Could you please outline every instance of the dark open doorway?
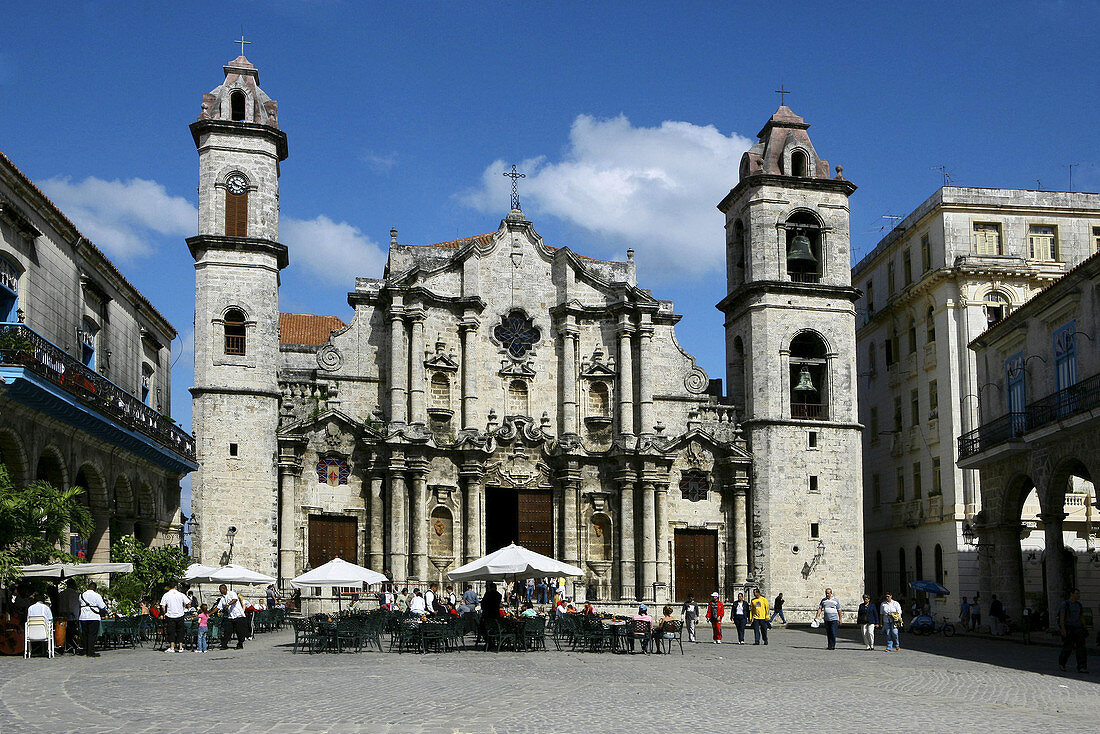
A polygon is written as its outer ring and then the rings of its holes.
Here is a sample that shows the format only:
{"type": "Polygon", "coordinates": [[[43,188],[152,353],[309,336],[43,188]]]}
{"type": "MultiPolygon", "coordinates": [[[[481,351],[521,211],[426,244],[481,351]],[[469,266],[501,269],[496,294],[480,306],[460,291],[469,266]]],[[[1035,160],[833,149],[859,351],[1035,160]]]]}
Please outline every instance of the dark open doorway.
{"type": "Polygon", "coordinates": [[[491,552],[514,542],[528,549],[550,557],[554,557],[553,507],[552,492],[541,489],[516,489],[493,487],[487,487],[485,503],[486,525],[486,553],[491,552]]]}
{"type": "Polygon", "coordinates": [[[518,496],[515,490],[496,487],[487,487],[485,499],[485,526],[486,530],[485,547],[486,553],[490,553],[517,541],[518,532],[518,496]]]}

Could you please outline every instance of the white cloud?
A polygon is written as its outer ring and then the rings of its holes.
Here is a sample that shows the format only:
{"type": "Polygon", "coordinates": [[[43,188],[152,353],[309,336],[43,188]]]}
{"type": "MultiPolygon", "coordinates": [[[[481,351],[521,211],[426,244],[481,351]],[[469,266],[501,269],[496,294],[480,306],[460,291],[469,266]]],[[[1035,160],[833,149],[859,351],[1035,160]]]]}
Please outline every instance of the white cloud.
{"type": "Polygon", "coordinates": [[[323,280],[345,285],[356,276],[380,275],[386,260],[386,255],[378,244],[365,235],[356,227],[346,222],[335,222],[326,216],[319,215],[313,219],[304,220],[287,217],[281,217],[281,240],[289,247],[291,265],[303,265],[311,274],[323,280]]]}
{"type": "Polygon", "coordinates": [[[387,173],[397,164],[397,156],[395,153],[381,154],[370,151],[364,151],[359,155],[360,160],[377,173],[387,173]]]}
{"type": "Polygon", "coordinates": [[[41,182],[42,189],[91,241],[112,256],[124,261],[129,261],[151,254],[155,249],[153,242],[161,236],[188,236],[196,231],[197,211],[194,205],[183,197],[168,194],[164,186],[154,181],[136,178],[108,181],[93,176],[76,183],[70,177],[54,177],[41,182]]]}
{"type": "MultiPolygon", "coordinates": [[[[753,142],[737,134],[724,135],[716,127],[669,120],[656,127],[634,127],[625,116],[602,120],[580,114],[571,126],[569,146],[557,163],[544,155],[524,161],[520,167],[528,173],[520,188],[521,200],[532,217],[546,213],[605,239],[596,246],[621,259],[624,247],[633,246],[647,270],[675,275],[696,275],[724,267],[724,234],[722,216],[714,207],[736,183],[740,158],[753,142]]],[[[480,188],[462,196],[462,200],[481,211],[499,213],[508,199],[510,181],[500,174],[506,169],[504,161],[496,161],[484,170],[480,188]]]]}

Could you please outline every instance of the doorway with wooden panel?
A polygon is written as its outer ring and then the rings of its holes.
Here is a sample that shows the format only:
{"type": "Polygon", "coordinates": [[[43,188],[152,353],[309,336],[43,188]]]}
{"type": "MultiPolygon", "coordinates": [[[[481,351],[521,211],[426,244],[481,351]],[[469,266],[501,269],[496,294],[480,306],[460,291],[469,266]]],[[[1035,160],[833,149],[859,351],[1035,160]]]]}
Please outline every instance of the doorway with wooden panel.
{"type": "Polygon", "coordinates": [[[677,529],[674,534],[675,578],[675,600],[682,603],[690,593],[698,601],[706,601],[713,592],[718,590],[718,574],[717,553],[718,535],[716,530],[692,529],[677,529]]]}

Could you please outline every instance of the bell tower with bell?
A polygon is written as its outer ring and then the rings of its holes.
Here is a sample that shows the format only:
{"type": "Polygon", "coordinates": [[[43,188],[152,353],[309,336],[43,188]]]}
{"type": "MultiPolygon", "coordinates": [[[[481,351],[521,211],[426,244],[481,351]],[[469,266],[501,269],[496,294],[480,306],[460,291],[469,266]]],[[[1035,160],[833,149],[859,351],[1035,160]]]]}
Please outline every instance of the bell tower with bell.
{"type": "Polygon", "coordinates": [[[828,162],[819,157],[807,133],[809,125],[783,103],[760,131],[757,142],[741,159],[738,183],[718,206],[726,217],[727,295],[717,306],[725,315],[728,396],[741,412],[742,425],[755,460],[750,507],[751,538],[749,578],[736,581],[757,584],[767,597],[783,591],[788,612],[798,619],[815,611],[825,585],[860,593],[863,587],[861,430],[856,409],[855,302],[859,296],[850,279],[849,197],[857,187],[844,179],[840,165],[831,178],[828,162]]]}

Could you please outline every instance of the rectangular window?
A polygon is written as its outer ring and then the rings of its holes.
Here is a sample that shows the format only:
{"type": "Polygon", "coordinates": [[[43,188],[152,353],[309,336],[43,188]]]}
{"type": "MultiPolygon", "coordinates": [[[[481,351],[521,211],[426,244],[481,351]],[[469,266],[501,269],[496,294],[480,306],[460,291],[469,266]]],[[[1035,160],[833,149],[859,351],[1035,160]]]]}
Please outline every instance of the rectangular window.
{"type": "Polygon", "coordinates": [[[913,489],[913,499],[919,499],[922,497],[922,478],[920,462],[915,462],[912,467],[913,489]]]}
{"type": "Polygon", "coordinates": [[[903,467],[896,467],[896,502],[902,502],[905,500],[905,473],[903,467]]]}
{"type": "Polygon", "coordinates": [[[881,505],[881,483],[879,474],[876,473],[872,475],[872,498],[873,506],[877,507],[881,505]]]}
{"type": "Polygon", "coordinates": [[[896,288],[895,275],[895,265],[892,261],[887,264],[887,283],[888,297],[892,297],[895,293],[896,288]]]}
{"type": "Polygon", "coordinates": [[[932,457],[932,485],[930,495],[938,495],[942,494],[941,464],[939,457],[932,457]]]}
{"type": "Polygon", "coordinates": [[[905,286],[911,285],[913,278],[911,256],[910,248],[903,251],[903,282],[905,286]]]}
{"type": "Polygon", "coordinates": [[[225,199],[225,236],[234,236],[245,237],[248,233],[248,191],[237,194],[233,193],[227,189],[225,199]]]}
{"type": "Polygon", "coordinates": [[[869,428],[870,432],[870,443],[877,443],[879,439],[879,419],[877,406],[872,406],[870,409],[869,428]]]}
{"type": "Polygon", "coordinates": [[[889,368],[895,361],[892,341],[887,338],[884,342],[885,355],[887,368],[889,368]]]}
{"type": "Polygon", "coordinates": [[[818,431],[808,431],[808,448],[813,449],[818,448],[818,431]]]}
{"type": "Polygon", "coordinates": [[[1055,227],[1046,225],[1030,225],[1028,235],[1029,257],[1036,260],[1057,261],[1056,232],[1055,227]]]}
{"type": "Polygon", "coordinates": [[[0,321],[14,322],[17,320],[19,275],[19,271],[5,257],[0,257],[0,321]]]}
{"type": "Polygon", "coordinates": [[[911,414],[911,426],[918,426],[921,422],[919,408],[919,393],[917,389],[912,389],[910,394],[911,414]]]}
{"type": "Polygon", "coordinates": [[[926,234],[921,237],[921,255],[922,273],[931,269],[931,257],[929,236],[926,234]]]}
{"type": "Polygon", "coordinates": [[[866,286],[865,294],[868,316],[874,313],[875,309],[874,304],[874,296],[873,281],[869,280],[866,286]]]}
{"type": "Polygon", "coordinates": [[[238,455],[238,443],[229,443],[229,454],[234,457],[238,455]]]}
{"type": "Polygon", "coordinates": [[[1053,345],[1056,381],[1055,390],[1061,391],[1077,383],[1076,342],[1076,322],[1072,321],[1053,332],[1053,345]]]}
{"type": "Polygon", "coordinates": [[[902,400],[900,396],[894,396],[894,431],[899,432],[903,429],[902,421],[902,400]]]}
{"type": "Polygon", "coordinates": [[[810,528],[811,538],[819,538],[819,523],[811,523],[810,528]]]}
{"type": "Polygon", "coordinates": [[[917,333],[915,321],[911,319],[909,323],[907,332],[908,348],[908,353],[912,354],[917,350],[917,333]]]}
{"type": "Polygon", "coordinates": [[[819,493],[818,482],[818,476],[811,475],[809,478],[809,492],[814,493],[819,493]]]}
{"type": "Polygon", "coordinates": [[[1005,368],[1007,391],[1007,409],[1009,413],[1023,413],[1026,403],[1026,389],[1023,353],[1019,352],[1005,361],[1005,368]]]}
{"type": "Polygon", "coordinates": [[[928,385],[929,391],[929,421],[938,418],[938,384],[936,380],[931,380],[928,385]]]}
{"type": "Polygon", "coordinates": [[[1092,253],[1100,252],[1100,227],[1092,227],[1092,253]]]}
{"type": "Polygon", "coordinates": [[[996,223],[973,223],[973,251],[980,255],[1002,255],[1001,232],[1000,225],[996,223]]]}
{"type": "Polygon", "coordinates": [[[877,367],[876,362],[876,344],[872,341],[868,346],[868,371],[873,375],[876,371],[877,367]]]}

